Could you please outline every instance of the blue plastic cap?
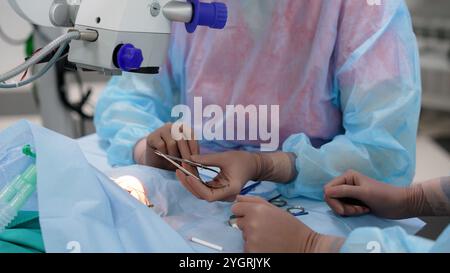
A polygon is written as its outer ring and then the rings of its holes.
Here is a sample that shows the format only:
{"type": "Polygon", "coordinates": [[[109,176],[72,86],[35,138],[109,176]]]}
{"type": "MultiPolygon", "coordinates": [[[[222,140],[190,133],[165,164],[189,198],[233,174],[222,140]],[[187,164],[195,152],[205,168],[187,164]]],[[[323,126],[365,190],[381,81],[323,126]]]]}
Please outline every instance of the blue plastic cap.
{"type": "Polygon", "coordinates": [[[216,2],[210,3],[202,3],[198,0],[188,0],[193,6],[194,13],[193,18],[191,22],[186,24],[186,28],[189,33],[193,33],[199,25],[202,26],[206,26],[215,29],[223,29],[226,25],[228,18],[228,11],[227,6],[223,3],[216,2]]]}
{"type": "Polygon", "coordinates": [[[142,64],[144,59],[143,57],[142,50],[139,49],[135,47],[131,44],[125,44],[123,45],[122,45],[117,54],[116,58],[118,66],[121,70],[125,71],[129,71],[136,70],[140,68],[142,64]]]}

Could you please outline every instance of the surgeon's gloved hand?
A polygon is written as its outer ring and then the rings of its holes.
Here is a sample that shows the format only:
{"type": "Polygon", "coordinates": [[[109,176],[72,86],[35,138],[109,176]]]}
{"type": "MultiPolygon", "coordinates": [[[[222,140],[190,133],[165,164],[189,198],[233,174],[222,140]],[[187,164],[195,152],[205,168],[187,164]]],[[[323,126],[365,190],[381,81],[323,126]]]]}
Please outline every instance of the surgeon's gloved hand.
{"type": "MultiPolygon", "coordinates": [[[[185,188],[198,198],[204,200],[211,202],[218,201],[234,201],[236,197],[240,192],[246,183],[257,176],[258,166],[256,155],[248,152],[238,151],[231,151],[233,152],[228,152],[206,155],[193,155],[190,159],[195,162],[208,166],[219,167],[221,170],[219,175],[212,181],[208,182],[209,185],[214,186],[214,188],[208,187],[203,183],[192,177],[186,175],[178,169],[176,175],[185,188]]],[[[184,168],[188,166],[183,163],[184,168]]]]}
{"type": "MultiPolygon", "coordinates": [[[[179,170],[177,172],[177,177],[188,190],[197,197],[210,202],[217,201],[234,201],[245,185],[250,181],[270,181],[282,183],[286,183],[292,180],[297,173],[295,167],[295,155],[288,153],[279,152],[271,153],[252,153],[241,151],[235,151],[209,155],[194,155],[190,158],[193,161],[208,166],[220,167],[221,171],[219,175],[208,184],[215,187],[213,188],[208,187],[204,184],[194,178],[187,176],[179,170]],[[216,188],[216,186],[226,186],[222,188],[216,188]]],[[[187,168],[187,164],[182,165],[187,168]]]]}
{"type": "Polygon", "coordinates": [[[372,212],[374,214],[380,217],[391,219],[403,219],[417,216],[424,201],[425,197],[421,187],[403,188],[393,186],[374,180],[355,171],[349,171],[342,176],[335,179],[325,186],[325,200],[332,209],[338,214],[344,216],[356,216],[372,212]]]}
{"type": "MultiPolygon", "coordinates": [[[[180,127],[181,133],[187,134],[183,140],[176,140],[172,135],[172,123],[168,123],[161,127],[137,143],[134,150],[134,158],[137,164],[174,171],[177,168],[163,158],[155,154],[156,150],[165,154],[185,159],[189,159],[191,155],[199,154],[199,147],[198,143],[194,138],[192,130],[188,129],[182,130],[187,127],[180,127]]],[[[188,167],[190,171],[197,172],[189,167],[188,167]]]]}
{"type": "Polygon", "coordinates": [[[243,233],[243,237],[245,242],[245,252],[256,253],[330,253],[339,251],[344,242],[343,238],[322,235],[313,231],[296,218],[287,212],[274,206],[261,198],[256,197],[238,196],[237,201],[232,207],[232,211],[237,217],[237,225],[243,233]]]}

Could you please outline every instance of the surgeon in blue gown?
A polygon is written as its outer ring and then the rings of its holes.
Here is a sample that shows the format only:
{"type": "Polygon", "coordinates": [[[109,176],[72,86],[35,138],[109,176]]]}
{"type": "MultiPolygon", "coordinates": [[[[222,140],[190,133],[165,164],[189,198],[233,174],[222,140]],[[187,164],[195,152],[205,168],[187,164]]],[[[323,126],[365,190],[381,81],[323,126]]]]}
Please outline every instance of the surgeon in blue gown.
{"type": "MultiPolygon", "coordinates": [[[[374,178],[393,185],[406,186],[413,180],[415,168],[416,137],[420,107],[421,87],[418,49],[408,9],[403,0],[382,1],[382,5],[371,5],[365,0],[248,0],[244,1],[224,0],[229,9],[229,23],[223,31],[200,29],[192,36],[179,24],[173,26],[172,40],[166,64],[161,68],[161,74],[155,77],[128,73],[112,79],[100,98],[96,110],[95,123],[98,135],[109,144],[107,149],[109,162],[116,166],[138,164],[173,170],[173,166],[154,154],[155,150],[175,156],[186,158],[204,151],[221,152],[233,150],[247,151],[245,158],[256,158],[262,141],[177,141],[170,134],[171,123],[176,120],[171,115],[171,108],[178,104],[185,104],[193,108],[194,98],[202,98],[204,106],[218,105],[225,109],[226,105],[280,105],[280,145],[278,151],[289,155],[296,167],[296,175],[279,184],[279,191],[287,198],[302,196],[322,200],[324,184],[350,169],[354,169],[374,178]]],[[[191,192],[197,197],[211,201],[235,199],[251,174],[243,174],[233,180],[228,192],[212,196],[191,192]]]]}

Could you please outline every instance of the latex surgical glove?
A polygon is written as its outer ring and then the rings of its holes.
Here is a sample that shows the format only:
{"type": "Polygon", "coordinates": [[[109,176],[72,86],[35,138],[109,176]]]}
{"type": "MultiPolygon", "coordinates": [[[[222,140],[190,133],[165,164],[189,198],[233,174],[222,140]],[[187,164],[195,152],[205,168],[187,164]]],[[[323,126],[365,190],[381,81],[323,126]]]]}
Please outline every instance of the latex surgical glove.
{"type": "MultiPolygon", "coordinates": [[[[206,200],[210,202],[217,201],[234,201],[245,185],[250,181],[270,181],[282,183],[286,183],[292,180],[296,174],[294,162],[296,157],[292,154],[280,152],[272,153],[252,153],[241,151],[235,151],[208,155],[192,155],[191,160],[198,163],[209,166],[220,167],[220,174],[208,183],[211,187],[206,186],[205,184],[192,177],[187,176],[181,171],[177,170],[177,177],[186,188],[193,194],[200,199],[206,200]],[[222,188],[216,188],[222,186],[222,188]]],[[[184,163],[183,167],[188,167],[184,163]]]]}
{"type": "MultiPolygon", "coordinates": [[[[166,160],[155,154],[156,150],[165,154],[185,159],[189,159],[192,155],[199,154],[199,147],[198,142],[194,140],[193,132],[188,129],[184,132],[190,136],[178,141],[173,138],[172,133],[172,123],[168,123],[152,133],[146,138],[139,141],[134,150],[134,157],[137,164],[163,169],[175,171],[176,167],[166,160]],[[192,140],[185,140],[190,139],[192,140]]],[[[195,173],[197,172],[192,168],[186,167],[191,171],[195,173]]],[[[182,126],[180,130],[184,130],[182,126]]]]}
{"type": "MultiPolygon", "coordinates": [[[[207,155],[194,155],[190,157],[192,161],[208,166],[220,167],[220,174],[208,183],[210,187],[190,176],[188,176],[179,170],[176,173],[179,180],[185,188],[198,198],[209,202],[218,201],[234,201],[236,197],[240,192],[246,183],[257,176],[258,170],[257,155],[251,153],[239,151],[235,151],[231,152],[227,152],[207,155]]],[[[187,167],[187,165],[183,163],[183,167],[187,167]]]]}
{"type": "Polygon", "coordinates": [[[335,179],[325,186],[325,200],[332,209],[338,214],[344,216],[355,216],[365,214],[370,212],[380,217],[392,219],[401,219],[419,216],[424,207],[425,197],[421,187],[402,188],[393,186],[374,180],[355,171],[349,171],[342,176],[335,179]]]}
{"type": "Polygon", "coordinates": [[[237,224],[242,232],[245,243],[244,250],[251,253],[327,253],[339,251],[344,242],[343,238],[322,235],[313,231],[296,218],[287,212],[274,206],[261,198],[256,197],[238,196],[237,201],[232,207],[232,211],[237,217],[237,224]]]}
{"type": "MultiPolygon", "coordinates": [[[[424,190],[422,191],[417,190],[413,191],[416,195],[424,194],[426,201],[421,203],[417,206],[417,216],[450,216],[450,177],[443,177],[441,178],[434,179],[418,184],[416,188],[420,187],[424,190]]],[[[415,200],[419,201],[423,201],[423,199],[415,198],[415,200]]]]}

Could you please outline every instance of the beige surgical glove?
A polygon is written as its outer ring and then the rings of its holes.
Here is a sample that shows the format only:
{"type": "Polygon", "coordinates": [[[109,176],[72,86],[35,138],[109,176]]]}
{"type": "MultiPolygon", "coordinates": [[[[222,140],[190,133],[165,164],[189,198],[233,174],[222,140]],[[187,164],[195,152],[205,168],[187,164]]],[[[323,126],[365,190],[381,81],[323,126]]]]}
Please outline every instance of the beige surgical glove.
{"type": "Polygon", "coordinates": [[[337,178],[325,186],[325,199],[329,206],[337,213],[344,216],[352,216],[359,215],[371,212],[380,217],[392,219],[402,219],[423,216],[446,216],[450,215],[450,178],[445,178],[437,179],[425,182],[421,184],[406,188],[402,188],[393,186],[374,180],[354,171],[349,171],[344,175],[337,178]],[[355,199],[361,201],[365,205],[358,205],[352,204],[347,199],[355,199]]]}
{"type": "Polygon", "coordinates": [[[280,183],[287,183],[293,180],[297,175],[297,171],[295,165],[296,156],[293,153],[275,152],[273,153],[255,153],[257,165],[256,176],[253,180],[256,181],[270,181],[280,183]]]}
{"type": "MultiPolygon", "coordinates": [[[[168,123],[138,142],[134,149],[134,159],[137,164],[142,165],[175,171],[176,167],[165,159],[155,154],[155,150],[171,156],[185,159],[189,159],[191,155],[199,154],[199,147],[198,142],[194,140],[192,130],[187,130],[191,135],[190,140],[175,140],[172,136],[172,123],[168,123]]],[[[193,169],[189,168],[189,170],[195,172],[193,169]]]]}
{"type": "MultiPolygon", "coordinates": [[[[421,187],[423,191],[423,194],[425,197],[426,202],[424,202],[418,212],[421,214],[417,216],[450,216],[450,177],[445,177],[436,179],[424,182],[415,187],[421,187]]],[[[414,198],[417,200],[420,198],[414,198]]]]}
{"type": "MultiPolygon", "coordinates": [[[[213,181],[206,181],[211,187],[206,186],[205,184],[190,176],[188,176],[178,169],[176,173],[179,180],[185,188],[198,198],[209,202],[220,201],[234,201],[246,183],[251,180],[256,176],[257,166],[255,155],[247,152],[236,151],[230,152],[206,155],[193,155],[191,158],[192,161],[208,166],[219,167],[221,171],[219,175],[214,178],[213,181]]],[[[183,163],[183,167],[187,167],[187,165],[183,163]]]]}
{"type": "Polygon", "coordinates": [[[266,201],[256,197],[239,196],[232,208],[232,212],[237,216],[237,224],[243,234],[243,238],[245,242],[244,251],[252,253],[331,253],[339,251],[344,242],[343,238],[322,235],[315,232],[305,225],[295,217],[283,210],[274,206],[266,201]]]}
{"type": "MultiPolygon", "coordinates": [[[[190,159],[195,162],[208,166],[220,167],[221,173],[211,181],[207,183],[215,188],[208,187],[203,183],[194,178],[188,176],[179,170],[177,170],[177,176],[180,181],[187,190],[200,199],[206,200],[210,202],[217,201],[234,201],[245,185],[250,181],[271,181],[283,183],[291,181],[296,174],[293,155],[281,152],[273,153],[252,153],[240,151],[234,151],[208,155],[193,155],[190,159]]],[[[183,163],[183,167],[189,167],[183,163]]]]}

